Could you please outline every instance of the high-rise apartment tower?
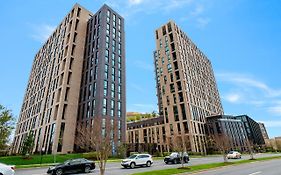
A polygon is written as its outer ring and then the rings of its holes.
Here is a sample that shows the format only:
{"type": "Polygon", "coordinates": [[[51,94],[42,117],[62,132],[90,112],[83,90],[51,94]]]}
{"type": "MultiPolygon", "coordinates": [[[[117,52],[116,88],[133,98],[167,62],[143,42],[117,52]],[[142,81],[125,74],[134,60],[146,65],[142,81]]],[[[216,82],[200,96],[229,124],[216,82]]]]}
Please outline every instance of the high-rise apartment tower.
{"type": "Polygon", "coordinates": [[[43,151],[47,153],[66,153],[74,151],[75,133],[77,124],[85,121],[85,124],[93,121],[96,116],[104,118],[108,117],[117,119],[118,129],[116,136],[121,143],[125,140],[125,66],[124,19],[105,4],[96,14],[93,14],[76,3],[73,8],[66,16],[35,56],[15,133],[12,151],[14,153],[19,153],[24,140],[28,134],[33,133],[34,137],[34,145],[33,152],[38,152],[43,151]]]}
{"type": "Polygon", "coordinates": [[[172,20],[156,30],[156,51],[154,52],[154,56],[158,102],[160,116],[163,114],[165,126],[165,137],[170,138],[177,135],[184,136],[190,140],[191,150],[195,152],[205,152],[206,148],[205,149],[206,138],[204,125],[206,121],[207,116],[223,114],[223,110],[211,63],[209,60],[176,24],[172,20]]]}

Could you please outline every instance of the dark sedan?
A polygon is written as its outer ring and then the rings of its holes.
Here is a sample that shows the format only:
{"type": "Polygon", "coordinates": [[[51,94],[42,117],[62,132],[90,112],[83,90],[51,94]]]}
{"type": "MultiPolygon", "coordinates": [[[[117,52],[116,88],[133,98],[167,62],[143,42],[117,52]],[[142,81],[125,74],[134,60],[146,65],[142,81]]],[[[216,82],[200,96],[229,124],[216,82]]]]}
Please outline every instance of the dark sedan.
{"type": "Polygon", "coordinates": [[[47,172],[48,174],[57,175],[67,174],[83,172],[88,173],[92,170],[95,169],[95,163],[92,161],[82,158],[78,159],[74,159],[68,160],[61,164],[59,164],[53,167],[50,167],[47,172]]]}
{"type": "Polygon", "coordinates": [[[187,153],[184,153],[182,157],[181,154],[182,153],[174,152],[172,153],[168,156],[167,156],[164,158],[164,162],[167,164],[172,163],[174,164],[181,163],[182,158],[183,158],[183,162],[186,163],[188,163],[189,159],[189,157],[187,153]]]}

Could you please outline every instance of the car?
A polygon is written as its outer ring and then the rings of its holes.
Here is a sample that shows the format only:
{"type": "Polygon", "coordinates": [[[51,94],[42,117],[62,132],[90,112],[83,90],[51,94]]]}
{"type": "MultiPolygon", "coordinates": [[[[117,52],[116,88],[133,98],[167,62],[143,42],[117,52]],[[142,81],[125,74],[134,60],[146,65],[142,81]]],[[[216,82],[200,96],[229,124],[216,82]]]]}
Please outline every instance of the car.
{"type": "Polygon", "coordinates": [[[47,171],[48,174],[57,175],[69,174],[74,173],[83,172],[88,173],[92,170],[95,169],[95,165],[94,161],[92,161],[82,158],[77,158],[79,159],[74,159],[68,160],[61,164],[55,165],[57,166],[50,167],[47,171]]]}
{"type": "Polygon", "coordinates": [[[181,157],[182,153],[176,152],[172,152],[168,157],[167,155],[164,159],[164,162],[167,164],[172,163],[174,164],[181,163],[182,157],[184,162],[184,163],[188,163],[189,159],[189,155],[185,152],[183,153],[183,157],[182,155],[181,157]]]}
{"type": "Polygon", "coordinates": [[[0,163],[0,175],[14,175],[15,174],[15,170],[14,172],[15,169],[15,166],[3,164],[4,163],[0,163]]]}
{"type": "Polygon", "coordinates": [[[227,158],[230,159],[240,159],[241,157],[241,153],[240,153],[236,151],[231,151],[227,154],[227,158]]]}
{"type": "Polygon", "coordinates": [[[123,160],[122,159],[121,165],[125,168],[129,168],[127,167],[134,168],[137,166],[145,166],[150,167],[153,163],[152,156],[149,154],[134,154],[132,155],[127,158],[123,160]]]}

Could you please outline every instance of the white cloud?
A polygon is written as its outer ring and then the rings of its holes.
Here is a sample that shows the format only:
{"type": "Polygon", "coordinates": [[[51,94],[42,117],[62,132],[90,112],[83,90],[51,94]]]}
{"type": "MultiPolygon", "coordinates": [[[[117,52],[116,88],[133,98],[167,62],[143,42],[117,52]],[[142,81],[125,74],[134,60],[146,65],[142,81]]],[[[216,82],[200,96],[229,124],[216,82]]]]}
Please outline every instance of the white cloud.
{"type": "Polygon", "coordinates": [[[204,11],[204,6],[202,5],[197,5],[195,9],[189,13],[191,14],[189,15],[196,16],[201,15],[204,11]]]}
{"type": "Polygon", "coordinates": [[[229,102],[234,103],[238,102],[241,98],[242,97],[238,94],[230,93],[232,94],[228,94],[225,96],[223,96],[223,99],[227,100],[229,102]]]}
{"type": "Polygon", "coordinates": [[[268,112],[269,112],[274,115],[279,116],[281,116],[281,106],[280,102],[276,102],[278,103],[270,107],[268,107],[268,112]]]}
{"type": "Polygon", "coordinates": [[[256,88],[256,89],[261,90],[269,97],[277,97],[281,96],[281,89],[276,89],[278,90],[269,87],[268,85],[263,82],[257,80],[247,75],[232,73],[220,73],[215,76],[220,80],[225,82],[229,82],[236,85],[237,86],[256,88]]]}
{"type": "MultiPolygon", "coordinates": [[[[126,17],[127,20],[134,19],[134,23],[137,19],[132,17],[136,15],[137,15],[161,13],[168,14],[173,13],[175,10],[182,9],[188,13],[189,15],[192,14],[198,16],[205,10],[205,5],[204,0],[197,1],[193,0],[152,0],[154,1],[148,0],[107,0],[106,3],[113,7],[117,9],[120,14],[124,17],[126,17]]],[[[200,16],[203,18],[198,21],[196,21],[197,17],[196,19],[192,21],[196,23],[199,22],[201,26],[203,26],[207,24],[210,20],[208,18],[200,16]]],[[[184,17],[181,19],[185,19],[184,17]]]]}
{"type": "Polygon", "coordinates": [[[128,1],[129,5],[137,5],[142,3],[144,1],[142,0],[130,0],[128,1]]]}
{"type": "Polygon", "coordinates": [[[275,127],[276,127],[280,128],[281,126],[281,121],[257,121],[263,123],[264,123],[266,127],[270,128],[275,127]]]}
{"type": "Polygon", "coordinates": [[[41,24],[39,25],[32,25],[33,31],[32,38],[43,43],[44,42],[47,40],[54,31],[56,27],[52,25],[45,24],[41,24]]]}
{"type": "Polygon", "coordinates": [[[199,17],[198,19],[197,17],[197,21],[196,19],[198,27],[201,28],[205,28],[210,22],[211,21],[210,18],[204,17],[199,17]]]}
{"type": "Polygon", "coordinates": [[[136,60],[134,63],[135,66],[136,64],[136,67],[140,68],[145,70],[152,71],[154,70],[153,63],[149,64],[141,60],[136,60]]]}
{"type": "Polygon", "coordinates": [[[151,104],[147,104],[137,103],[139,104],[134,104],[130,105],[127,107],[127,111],[137,112],[144,113],[149,113],[153,111],[157,111],[158,109],[156,105],[151,104]]]}
{"type": "Polygon", "coordinates": [[[133,89],[134,89],[139,92],[141,93],[145,93],[145,89],[141,86],[137,84],[131,83],[129,86],[133,89]]]}
{"type": "Polygon", "coordinates": [[[268,116],[281,116],[281,89],[276,89],[271,87],[262,81],[258,80],[254,77],[250,75],[241,74],[233,73],[220,73],[216,75],[218,81],[224,85],[230,85],[230,92],[221,92],[223,98],[222,99],[228,102],[233,103],[245,104],[253,107],[253,109],[257,108],[265,111],[268,116]]]}

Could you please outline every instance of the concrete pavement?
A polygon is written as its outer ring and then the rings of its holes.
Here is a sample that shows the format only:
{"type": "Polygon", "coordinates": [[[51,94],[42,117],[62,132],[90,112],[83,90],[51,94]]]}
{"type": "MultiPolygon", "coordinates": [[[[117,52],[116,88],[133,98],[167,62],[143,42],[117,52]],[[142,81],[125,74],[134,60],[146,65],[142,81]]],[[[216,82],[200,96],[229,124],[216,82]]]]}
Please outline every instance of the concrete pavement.
{"type": "MultiPolygon", "coordinates": [[[[255,162],[244,164],[232,166],[217,168],[218,169],[209,170],[199,173],[193,173],[191,174],[198,175],[280,175],[281,173],[281,159],[277,159],[273,160],[259,162],[255,162]]],[[[182,175],[187,175],[191,173],[186,173],[182,175]]]]}
{"type": "MultiPolygon", "coordinates": [[[[119,162],[117,163],[107,163],[106,170],[106,175],[128,175],[133,173],[149,171],[156,170],[172,168],[175,168],[180,166],[179,164],[175,165],[174,164],[168,165],[167,165],[162,161],[164,160],[155,160],[153,165],[150,167],[143,167],[132,169],[128,169],[122,168],[122,167],[119,162]]],[[[222,162],[223,160],[222,156],[206,156],[208,157],[196,158],[191,158],[189,163],[187,164],[190,165],[206,164],[209,163],[222,162]]],[[[33,168],[31,169],[20,169],[16,170],[16,175],[45,175],[48,168],[33,168]]],[[[281,156],[281,154],[258,154],[254,156],[257,158],[262,157],[277,156],[281,156]]],[[[91,175],[98,174],[99,170],[97,165],[97,169],[87,175],[91,175]]],[[[244,159],[250,159],[249,155],[242,155],[242,160],[244,159]]],[[[233,159],[229,161],[236,161],[238,160],[233,159]]],[[[81,173],[78,175],[84,175],[86,174],[81,173]]],[[[241,160],[241,159],[237,159],[240,160],[241,160]]]]}

